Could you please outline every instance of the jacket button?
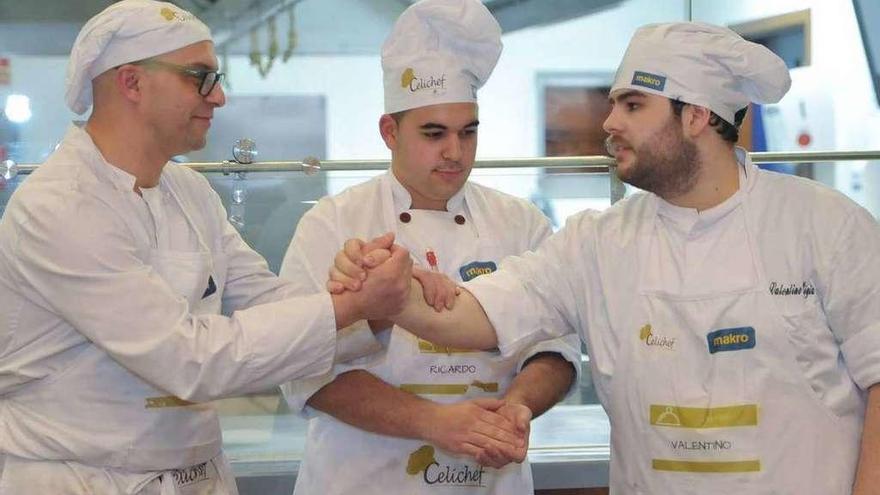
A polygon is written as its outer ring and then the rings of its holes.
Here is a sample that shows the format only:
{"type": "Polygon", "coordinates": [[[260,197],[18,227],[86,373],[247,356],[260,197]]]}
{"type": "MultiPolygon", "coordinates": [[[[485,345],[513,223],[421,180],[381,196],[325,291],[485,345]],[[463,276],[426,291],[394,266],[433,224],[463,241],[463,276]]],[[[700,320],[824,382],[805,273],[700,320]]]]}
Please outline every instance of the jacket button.
{"type": "Polygon", "coordinates": [[[399,216],[400,221],[404,223],[408,223],[411,221],[411,217],[410,213],[406,212],[402,212],[399,216]]]}
{"type": "Polygon", "coordinates": [[[465,224],[466,221],[464,216],[462,215],[456,215],[454,218],[455,223],[459,225],[461,225],[465,224]]]}

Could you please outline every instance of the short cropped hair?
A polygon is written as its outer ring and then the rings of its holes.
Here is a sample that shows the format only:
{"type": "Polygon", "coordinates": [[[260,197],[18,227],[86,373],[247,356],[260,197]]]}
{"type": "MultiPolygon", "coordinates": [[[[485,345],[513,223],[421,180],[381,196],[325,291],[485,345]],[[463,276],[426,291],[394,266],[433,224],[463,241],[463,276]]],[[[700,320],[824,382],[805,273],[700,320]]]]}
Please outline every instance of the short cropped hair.
{"type": "MultiPolygon", "coordinates": [[[[747,113],[748,107],[744,107],[736,112],[734,118],[735,122],[732,124],[724,120],[714,112],[711,113],[709,123],[721,136],[723,140],[733,143],[737,142],[739,138],[739,129],[747,113]]],[[[673,112],[677,117],[681,117],[682,109],[688,103],[678,100],[670,100],[671,107],[673,112]]]]}

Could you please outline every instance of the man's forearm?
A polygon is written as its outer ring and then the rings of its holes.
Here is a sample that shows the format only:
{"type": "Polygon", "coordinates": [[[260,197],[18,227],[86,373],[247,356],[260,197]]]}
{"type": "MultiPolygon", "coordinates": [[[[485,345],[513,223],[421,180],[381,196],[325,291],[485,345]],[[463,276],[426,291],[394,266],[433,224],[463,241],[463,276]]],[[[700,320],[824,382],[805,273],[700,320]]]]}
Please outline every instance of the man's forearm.
{"type": "Polygon", "coordinates": [[[533,418],[537,417],[545,412],[562,399],[572,385],[576,375],[572,364],[557,353],[545,352],[532,357],[514,379],[506,392],[504,400],[511,403],[523,404],[531,410],[533,418]]]}
{"type": "Polygon", "coordinates": [[[366,371],[355,370],[340,375],[332,382],[322,388],[306,402],[312,407],[328,414],[341,421],[366,431],[396,437],[421,439],[424,435],[425,422],[430,415],[430,411],[436,404],[428,400],[404,391],[390,385],[366,371]]]}
{"type": "Polygon", "coordinates": [[[412,281],[409,299],[402,313],[391,318],[395,323],[420,337],[439,345],[467,349],[489,349],[498,345],[495,330],[477,299],[466,290],[462,290],[456,301],[453,309],[438,312],[424,301],[421,285],[416,281],[412,281]]]}
{"type": "Polygon", "coordinates": [[[487,465],[500,468],[511,459],[524,458],[526,441],[511,421],[495,411],[504,406],[504,402],[496,399],[473,399],[451,404],[440,404],[400,390],[384,382],[366,371],[356,370],[338,376],[335,381],[327,385],[309,399],[308,404],[346,423],[366,431],[389,436],[423,440],[445,451],[478,459],[486,459],[487,465]]]}
{"type": "Polygon", "coordinates": [[[355,297],[349,291],[344,293],[331,295],[334,309],[334,315],[336,323],[336,329],[341,330],[353,324],[361,319],[361,312],[357,306],[355,297]]]}
{"type": "Polygon", "coordinates": [[[869,495],[880,494],[880,384],[876,384],[869,388],[865,419],[861,441],[861,449],[854,487],[853,495],[869,495]]]}

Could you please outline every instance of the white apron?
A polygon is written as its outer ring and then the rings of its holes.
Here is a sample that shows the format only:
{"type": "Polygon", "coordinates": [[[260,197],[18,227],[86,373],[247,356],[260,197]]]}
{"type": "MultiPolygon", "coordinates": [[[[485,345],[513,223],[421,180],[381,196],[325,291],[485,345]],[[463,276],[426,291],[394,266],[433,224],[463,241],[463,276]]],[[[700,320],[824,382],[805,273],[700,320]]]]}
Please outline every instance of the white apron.
{"type": "MultiPolygon", "coordinates": [[[[72,494],[113,493],[209,494],[236,495],[237,489],[228,463],[221,452],[221,433],[218,419],[211,403],[188,403],[151,386],[121,366],[97,346],[88,345],[67,369],[12,394],[16,402],[27,403],[31,410],[55,411],[49,417],[63,415],[79,425],[74,436],[67,430],[63,436],[51,432],[58,426],[47,422],[41,435],[31,432],[31,436],[49,442],[62,437],[69,443],[54,447],[53,451],[69,452],[64,458],[77,459],[77,463],[32,461],[8,456],[0,485],[0,495],[18,495],[24,493],[66,493],[72,494]],[[62,485],[66,491],[57,492],[62,485]]],[[[213,257],[189,211],[190,207],[162,177],[163,183],[183,213],[199,244],[197,251],[172,251],[163,239],[154,240],[146,262],[176,293],[188,300],[191,314],[219,314],[226,271],[225,261],[213,257]]],[[[161,209],[148,204],[157,225],[161,224],[161,209]]],[[[144,231],[142,226],[132,224],[132,232],[144,231]]],[[[133,213],[122,218],[138,218],[133,213]]]]}
{"type": "Polygon", "coordinates": [[[623,338],[612,388],[609,416],[613,420],[612,457],[612,491],[615,495],[737,493],[756,495],[843,495],[851,492],[852,473],[842,473],[838,465],[856,466],[860,422],[858,417],[840,418],[821,402],[805,377],[794,350],[799,330],[782,317],[766,289],[769,285],[749,220],[748,201],[743,201],[730,214],[742,227],[740,250],[747,250],[738,265],[724,267],[739,281],[724,289],[684,297],[663,291],[669,285],[650,267],[657,266],[659,218],[647,223],[638,237],[638,288],[627,329],[634,336],[623,338]]]}
{"type": "MultiPolygon", "coordinates": [[[[528,463],[512,463],[499,470],[481,466],[471,458],[454,456],[422,441],[383,436],[362,431],[322,414],[310,420],[309,447],[298,476],[295,495],[334,494],[385,495],[389,493],[453,495],[458,494],[486,494],[507,495],[533,493],[531,471],[528,463]]],[[[391,385],[441,403],[452,403],[479,397],[501,397],[514,376],[518,362],[516,356],[503,360],[498,352],[463,351],[435,346],[398,327],[393,327],[384,362],[368,370],[391,385]]],[[[463,224],[455,222],[456,213],[443,211],[409,210],[410,220],[404,223],[388,213],[394,209],[385,208],[386,223],[397,233],[396,242],[408,248],[420,268],[430,268],[425,252],[429,247],[435,254],[439,271],[459,283],[495,269],[506,254],[493,240],[502,238],[481,221],[481,212],[471,212],[463,224]]]]}

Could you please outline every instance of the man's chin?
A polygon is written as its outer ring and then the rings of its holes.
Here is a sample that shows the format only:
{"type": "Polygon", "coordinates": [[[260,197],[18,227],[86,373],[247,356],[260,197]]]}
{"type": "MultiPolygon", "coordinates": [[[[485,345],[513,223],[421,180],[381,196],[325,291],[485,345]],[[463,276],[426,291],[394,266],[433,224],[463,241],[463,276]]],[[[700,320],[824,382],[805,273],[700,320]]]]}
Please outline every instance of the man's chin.
{"type": "Polygon", "coordinates": [[[631,165],[624,167],[618,166],[616,173],[617,176],[620,181],[628,185],[640,190],[652,192],[651,178],[639,173],[638,168],[631,165]]]}
{"type": "Polygon", "coordinates": [[[615,171],[618,178],[625,183],[629,183],[629,179],[633,178],[633,173],[635,169],[634,165],[631,161],[625,160],[617,160],[615,167],[615,171]]]}
{"type": "Polygon", "coordinates": [[[183,153],[189,153],[189,152],[201,150],[205,148],[207,144],[207,140],[205,136],[200,138],[196,138],[192,140],[188,143],[188,149],[183,153]]]}

